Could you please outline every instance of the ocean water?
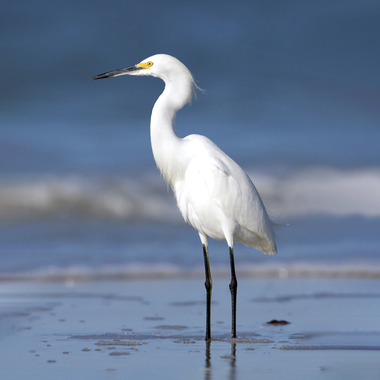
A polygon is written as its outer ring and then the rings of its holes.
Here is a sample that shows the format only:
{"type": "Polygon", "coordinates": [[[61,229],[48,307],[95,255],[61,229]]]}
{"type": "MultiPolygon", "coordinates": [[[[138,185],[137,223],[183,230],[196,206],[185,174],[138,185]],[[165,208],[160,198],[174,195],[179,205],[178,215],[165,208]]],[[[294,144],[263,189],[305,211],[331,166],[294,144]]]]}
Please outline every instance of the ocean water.
{"type": "MultiPolygon", "coordinates": [[[[98,73],[132,65],[153,54],[164,53],[174,55],[186,64],[204,91],[178,114],[175,127],[180,137],[194,132],[208,136],[248,172],[259,191],[272,217],[281,227],[276,231],[279,255],[271,258],[241,245],[236,246],[236,261],[239,272],[259,276],[363,276],[380,277],[380,91],[379,66],[380,4],[376,1],[263,2],[243,1],[233,5],[228,1],[157,2],[136,4],[129,1],[91,2],[80,0],[74,3],[19,0],[3,5],[0,40],[3,53],[0,65],[0,278],[73,278],[202,275],[202,250],[196,231],[184,224],[170,192],[155,167],[149,140],[149,117],[155,100],[163,89],[163,82],[154,78],[123,77],[94,82],[90,79],[98,73]]],[[[210,254],[213,273],[228,274],[228,249],[224,242],[210,242],[210,254]]]]}

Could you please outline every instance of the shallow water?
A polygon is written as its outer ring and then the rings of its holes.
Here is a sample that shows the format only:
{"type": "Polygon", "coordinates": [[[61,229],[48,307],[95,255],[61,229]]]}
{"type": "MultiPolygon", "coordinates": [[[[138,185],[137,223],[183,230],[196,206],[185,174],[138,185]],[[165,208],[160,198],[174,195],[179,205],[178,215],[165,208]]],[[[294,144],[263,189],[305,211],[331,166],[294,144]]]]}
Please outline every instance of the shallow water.
{"type": "MultiPolygon", "coordinates": [[[[203,260],[201,244],[196,231],[184,224],[135,224],[111,221],[60,220],[56,221],[48,220],[3,226],[0,230],[1,279],[12,278],[49,279],[131,278],[191,276],[203,276],[203,260]]],[[[235,246],[237,271],[243,275],[276,276],[298,276],[380,277],[379,244],[379,218],[355,217],[319,217],[299,218],[291,222],[276,234],[280,253],[275,256],[266,256],[240,244],[235,246]]],[[[210,241],[210,261],[213,275],[229,276],[228,250],[225,242],[210,241]]]]}

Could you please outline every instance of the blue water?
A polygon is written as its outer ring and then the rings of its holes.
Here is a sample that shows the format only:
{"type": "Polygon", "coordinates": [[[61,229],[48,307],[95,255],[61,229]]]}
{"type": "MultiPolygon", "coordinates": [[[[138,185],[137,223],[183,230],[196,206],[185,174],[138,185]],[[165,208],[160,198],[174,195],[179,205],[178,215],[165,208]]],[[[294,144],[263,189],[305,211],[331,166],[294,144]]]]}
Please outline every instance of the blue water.
{"type": "MultiPolygon", "coordinates": [[[[180,136],[195,133],[207,135],[249,172],[273,218],[283,226],[277,234],[279,256],[270,258],[243,246],[236,246],[237,265],[257,267],[268,274],[271,268],[302,268],[317,274],[332,268],[341,274],[357,269],[357,273],[380,273],[380,153],[380,80],[379,25],[380,5],[378,1],[259,2],[241,1],[237,4],[220,1],[173,2],[169,0],[147,3],[124,1],[78,1],[74,3],[19,0],[3,5],[0,27],[1,60],[0,84],[0,275],[80,274],[166,273],[199,271],[202,266],[202,255],[197,233],[183,223],[172,198],[155,167],[149,142],[149,121],[151,109],[164,84],[156,78],[123,77],[94,82],[90,78],[102,72],[132,65],[155,53],[166,53],[176,56],[188,66],[202,90],[190,106],[186,106],[177,116],[177,131],[180,136]]],[[[222,271],[229,266],[225,244],[216,242],[211,244],[211,262],[222,271]]]]}

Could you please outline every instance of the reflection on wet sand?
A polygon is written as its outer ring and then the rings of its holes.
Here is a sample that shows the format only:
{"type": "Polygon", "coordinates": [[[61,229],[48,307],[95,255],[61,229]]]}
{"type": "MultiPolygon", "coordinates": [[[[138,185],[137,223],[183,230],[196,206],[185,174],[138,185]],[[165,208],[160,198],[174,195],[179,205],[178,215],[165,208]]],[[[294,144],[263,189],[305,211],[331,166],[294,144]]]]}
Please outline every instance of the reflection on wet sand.
{"type": "MultiPolygon", "coordinates": [[[[207,380],[212,380],[212,365],[211,361],[212,361],[211,347],[212,341],[207,339],[206,343],[205,356],[206,357],[205,362],[205,369],[204,373],[205,373],[204,379],[207,380]]],[[[228,359],[230,364],[228,380],[235,380],[236,378],[236,344],[235,342],[231,342],[231,354],[229,355],[224,356],[221,358],[228,359]]]]}

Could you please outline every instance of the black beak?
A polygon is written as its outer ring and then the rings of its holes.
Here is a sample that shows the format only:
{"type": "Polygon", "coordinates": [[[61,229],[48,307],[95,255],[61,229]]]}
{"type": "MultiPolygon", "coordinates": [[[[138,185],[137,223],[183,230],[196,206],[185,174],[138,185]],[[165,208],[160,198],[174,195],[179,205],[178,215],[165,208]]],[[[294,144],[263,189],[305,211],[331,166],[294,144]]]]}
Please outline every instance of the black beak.
{"type": "Polygon", "coordinates": [[[123,75],[127,75],[132,72],[136,71],[143,70],[143,67],[137,66],[133,66],[131,67],[125,68],[112,71],[97,75],[92,78],[94,80],[112,77],[123,75]]]}

